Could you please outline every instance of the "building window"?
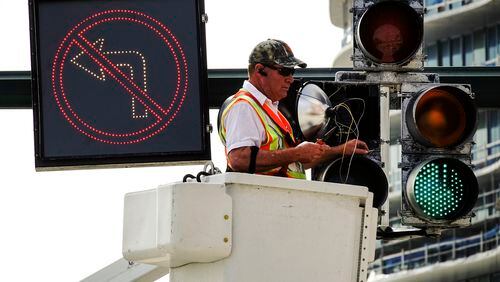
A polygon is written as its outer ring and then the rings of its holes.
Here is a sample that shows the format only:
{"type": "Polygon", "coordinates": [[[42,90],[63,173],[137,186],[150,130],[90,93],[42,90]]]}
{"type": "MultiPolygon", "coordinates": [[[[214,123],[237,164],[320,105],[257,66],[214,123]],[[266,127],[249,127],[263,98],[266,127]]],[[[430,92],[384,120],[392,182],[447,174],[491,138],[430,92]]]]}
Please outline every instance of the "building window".
{"type": "Polygon", "coordinates": [[[450,1],[451,3],[449,6],[450,9],[456,9],[462,6],[462,1],[450,1]]]}
{"type": "Polygon", "coordinates": [[[493,273],[491,278],[491,282],[500,282],[500,272],[497,272],[493,273]]]}
{"type": "Polygon", "coordinates": [[[438,49],[436,44],[431,45],[427,46],[426,50],[427,56],[426,66],[438,66],[438,49]]]}
{"type": "MultiPolygon", "coordinates": [[[[496,141],[500,140],[500,110],[492,110],[488,111],[488,139],[489,143],[492,143],[496,141]]],[[[495,154],[500,153],[500,146],[495,146],[490,149],[489,155],[490,154],[491,155],[495,154]]]]}
{"type": "Polygon", "coordinates": [[[478,114],[478,123],[477,130],[474,137],[475,147],[473,151],[473,158],[474,160],[483,159],[487,157],[487,150],[485,150],[486,146],[488,142],[488,138],[487,117],[487,111],[479,111],[478,114]]]}
{"type": "Polygon", "coordinates": [[[455,38],[451,40],[451,45],[452,57],[451,55],[452,62],[451,66],[463,66],[462,51],[462,46],[460,38],[455,38]]]}
{"type": "Polygon", "coordinates": [[[500,56],[500,24],[498,24],[497,27],[497,54],[499,54],[500,56]]]}
{"type": "Polygon", "coordinates": [[[466,281],[470,282],[490,282],[489,275],[488,273],[487,275],[479,276],[480,277],[471,278],[466,281]]]}
{"type": "Polygon", "coordinates": [[[473,64],[473,50],[472,39],[472,35],[466,35],[463,37],[464,55],[464,60],[465,66],[472,66],[473,64]]]}
{"type": "Polygon", "coordinates": [[[445,40],[441,42],[441,66],[446,66],[444,67],[450,66],[450,44],[449,40],[445,40]]]}
{"type": "Polygon", "coordinates": [[[426,6],[430,6],[441,3],[444,1],[442,0],[425,0],[425,2],[426,6]]]}
{"type": "Polygon", "coordinates": [[[487,37],[487,46],[488,44],[487,53],[487,59],[488,61],[496,58],[497,54],[497,33],[496,26],[495,26],[488,28],[487,37]]]}
{"type": "Polygon", "coordinates": [[[474,56],[473,54],[474,60],[474,65],[478,66],[479,65],[484,65],[486,58],[485,53],[486,55],[485,40],[485,32],[484,30],[480,30],[475,32],[474,33],[474,56]]]}

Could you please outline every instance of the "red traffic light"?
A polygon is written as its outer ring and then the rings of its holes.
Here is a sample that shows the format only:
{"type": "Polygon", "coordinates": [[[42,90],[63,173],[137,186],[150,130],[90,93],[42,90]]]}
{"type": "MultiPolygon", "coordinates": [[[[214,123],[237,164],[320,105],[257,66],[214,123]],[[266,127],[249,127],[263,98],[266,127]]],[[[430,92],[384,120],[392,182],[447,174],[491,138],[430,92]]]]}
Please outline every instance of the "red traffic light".
{"type": "Polygon", "coordinates": [[[403,64],[412,58],[419,49],[423,39],[423,18],[411,7],[406,2],[394,1],[383,1],[370,6],[360,18],[356,35],[359,46],[365,55],[375,62],[381,64],[403,64]]]}
{"type": "Polygon", "coordinates": [[[477,119],[477,110],[473,101],[469,94],[459,88],[451,86],[437,86],[426,89],[412,99],[406,112],[406,121],[409,132],[419,143],[426,146],[433,147],[446,148],[458,146],[471,138],[475,131],[477,119]]]}

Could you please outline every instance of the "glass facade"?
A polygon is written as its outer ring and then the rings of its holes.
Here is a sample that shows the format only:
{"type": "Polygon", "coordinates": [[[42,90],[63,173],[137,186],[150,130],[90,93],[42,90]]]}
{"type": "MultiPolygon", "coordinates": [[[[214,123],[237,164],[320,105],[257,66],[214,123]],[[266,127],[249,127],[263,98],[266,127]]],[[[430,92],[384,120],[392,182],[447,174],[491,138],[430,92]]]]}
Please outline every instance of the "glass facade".
{"type": "Polygon", "coordinates": [[[462,46],[461,38],[459,37],[460,38],[455,38],[451,40],[451,58],[452,60],[451,65],[454,66],[463,66],[462,46]]]}
{"type": "Polygon", "coordinates": [[[488,143],[487,117],[484,113],[480,113],[478,116],[478,128],[474,137],[475,146],[475,150],[473,152],[473,158],[474,160],[485,159],[487,156],[487,150],[485,150],[486,147],[488,143]]]}
{"type": "Polygon", "coordinates": [[[438,66],[438,51],[437,44],[433,44],[426,47],[427,60],[426,65],[429,66],[438,66]]]}
{"type": "Polygon", "coordinates": [[[426,47],[427,57],[426,66],[497,66],[497,59],[500,55],[500,23],[480,29],[470,33],[466,33],[456,37],[450,38],[443,38],[435,42],[430,42],[426,47]]]}
{"type": "Polygon", "coordinates": [[[500,141],[500,111],[496,110],[492,110],[488,112],[488,140],[490,144],[496,144],[490,148],[488,153],[491,155],[495,156],[500,153],[500,145],[498,141],[500,141]]]}
{"type": "Polygon", "coordinates": [[[468,34],[470,35],[465,35],[463,38],[464,42],[463,47],[464,45],[464,52],[463,56],[464,58],[464,64],[467,66],[472,66],[473,64],[473,50],[472,35],[468,34]]]}
{"type": "Polygon", "coordinates": [[[500,160],[500,110],[496,109],[489,109],[487,110],[481,110],[478,115],[478,128],[474,137],[475,146],[473,152],[473,161],[477,169],[491,164],[499,160],[500,160]]]}
{"type": "Polygon", "coordinates": [[[486,60],[486,51],[485,36],[485,31],[483,30],[479,30],[473,33],[474,49],[473,55],[474,59],[474,61],[473,65],[478,66],[484,65],[486,60]]]}
{"type": "Polygon", "coordinates": [[[486,59],[488,60],[495,59],[497,55],[498,43],[496,27],[489,27],[487,33],[487,48],[486,59]]]}
{"type": "Polygon", "coordinates": [[[450,56],[450,41],[448,40],[444,40],[440,42],[441,52],[441,57],[440,55],[441,61],[441,66],[446,66],[444,67],[450,66],[450,61],[451,63],[450,56]]]}

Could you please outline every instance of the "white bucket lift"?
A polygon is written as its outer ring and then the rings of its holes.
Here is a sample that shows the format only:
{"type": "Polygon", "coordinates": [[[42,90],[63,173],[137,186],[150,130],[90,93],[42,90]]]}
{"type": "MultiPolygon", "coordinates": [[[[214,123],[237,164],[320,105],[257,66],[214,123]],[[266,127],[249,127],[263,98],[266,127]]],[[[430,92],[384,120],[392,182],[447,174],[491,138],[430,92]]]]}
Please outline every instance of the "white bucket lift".
{"type": "Polygon", "coordinates": [[[366,281],[368,263],[374,259],[377,222],[377,210],[371,207],[373,196],[366,187],[236,173],[225,173],[204,178],[204,183],[187,182],[161,186],[156,189],[126,194],[125,201],[123,255],[126,260],[139,264],[154,265],[158,268],[170,268],[170,282],[249,282],[282,281],[291,282],[316,281],[366,281]]]}

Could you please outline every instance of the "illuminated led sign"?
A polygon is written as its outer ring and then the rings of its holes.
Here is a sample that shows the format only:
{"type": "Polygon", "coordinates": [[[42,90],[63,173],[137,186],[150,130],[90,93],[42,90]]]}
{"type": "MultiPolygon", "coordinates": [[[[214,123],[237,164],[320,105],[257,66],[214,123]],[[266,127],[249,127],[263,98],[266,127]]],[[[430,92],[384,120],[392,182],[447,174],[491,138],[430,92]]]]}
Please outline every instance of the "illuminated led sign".
{"type": "Polygon", "coordinates": [[[151,0],[145,1],[40,1],[31,2],[33,101],[34,105],[36,164],[37,168],[68,167],[94,165],[120,165],[202,161],[210,158],[209,148],[208,113],[206,83],[207,79],[203,16],[203,4],[196,0],[182,1],[151,0]]]}

